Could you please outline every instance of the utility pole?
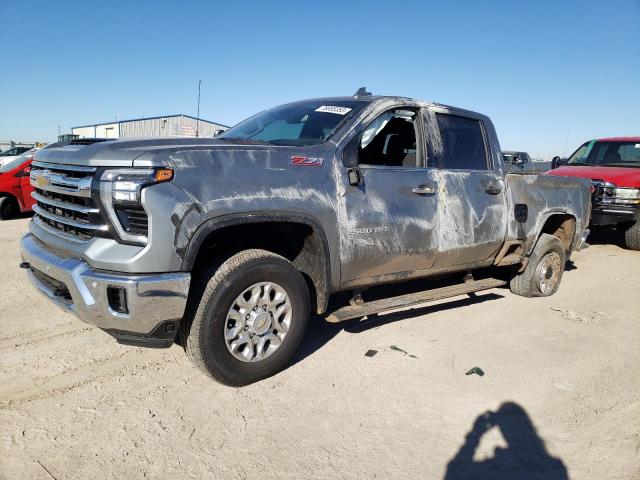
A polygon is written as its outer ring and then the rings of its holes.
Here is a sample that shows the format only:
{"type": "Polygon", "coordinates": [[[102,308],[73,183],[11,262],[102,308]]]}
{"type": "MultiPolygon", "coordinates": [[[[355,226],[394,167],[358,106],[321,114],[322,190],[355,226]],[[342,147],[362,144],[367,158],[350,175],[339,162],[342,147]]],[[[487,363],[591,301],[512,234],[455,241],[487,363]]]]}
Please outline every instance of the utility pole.
{"type": "Polygon", "coordinates": [[[199,120],[200,102],[201,82],[201,80],[199,80],[198,85],[197,107],[197,111],[196,122],[197,122],[196,129],[196,137],[199,137],[199,120]]]}
{"type": "Polygon", "coordinates": [[[568,142],[569,137],[571,132],[571,128],[569,128],[567,134],[565,141],[565,143],[563,151],[563,157],[566,157],[566,153],[568,142]]]}

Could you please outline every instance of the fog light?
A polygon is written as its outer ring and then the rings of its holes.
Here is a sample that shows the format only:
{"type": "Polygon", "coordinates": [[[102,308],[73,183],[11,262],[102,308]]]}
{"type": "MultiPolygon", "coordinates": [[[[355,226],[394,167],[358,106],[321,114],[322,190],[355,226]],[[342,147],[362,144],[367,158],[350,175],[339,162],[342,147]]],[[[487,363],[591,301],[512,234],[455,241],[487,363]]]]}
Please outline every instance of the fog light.
{"type": "Polygon", "coordinates": [[[126,290],[121,287],[115,287],[111,286],[107,288],[107,297],[109,306],[114,312],[122,314],[127,314],[129,313],[127,305],[126,290]]]}

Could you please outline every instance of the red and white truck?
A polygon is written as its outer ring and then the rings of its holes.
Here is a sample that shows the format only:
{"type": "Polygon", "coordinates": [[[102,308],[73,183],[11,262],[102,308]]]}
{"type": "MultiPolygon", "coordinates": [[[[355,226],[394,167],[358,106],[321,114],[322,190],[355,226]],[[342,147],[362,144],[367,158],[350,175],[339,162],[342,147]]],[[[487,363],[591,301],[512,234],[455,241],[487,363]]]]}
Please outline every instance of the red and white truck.
{"type": "Polygon", "coordinates": [[[640,136],[635,137],[619,137],[596,139],[585,142],[573,153],[564,165],[546,173],[550,175],[589,178],[592,183],[592,203],[591,228],[606,227],[615,227],[624,231],[626,245],[629,249],[640,250],[640,136]]]}

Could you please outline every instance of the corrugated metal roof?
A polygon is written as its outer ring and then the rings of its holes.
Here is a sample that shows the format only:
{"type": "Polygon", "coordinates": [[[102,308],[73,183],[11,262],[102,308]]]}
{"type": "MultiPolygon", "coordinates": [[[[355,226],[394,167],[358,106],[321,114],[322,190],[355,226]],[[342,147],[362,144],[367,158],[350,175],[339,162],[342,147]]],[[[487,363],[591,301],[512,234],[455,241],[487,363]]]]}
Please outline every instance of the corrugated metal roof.
{"type": "Polygon", "coordinates": [[[217,122],[211,121],[201,118],[197,118],[189,115],[183,114],[172,114],[170,115],[165,115],[150,117],[146,117],[131,119],[113,121],[96,123],[71,127],[72,129],[77,128],[83,128],[90,127],[113,124],[134,122],[138,121],[147,120],[151,120],[167,118],[184,117],[205,122],[227,128],[231,128],[227,125],[217,122]]]}

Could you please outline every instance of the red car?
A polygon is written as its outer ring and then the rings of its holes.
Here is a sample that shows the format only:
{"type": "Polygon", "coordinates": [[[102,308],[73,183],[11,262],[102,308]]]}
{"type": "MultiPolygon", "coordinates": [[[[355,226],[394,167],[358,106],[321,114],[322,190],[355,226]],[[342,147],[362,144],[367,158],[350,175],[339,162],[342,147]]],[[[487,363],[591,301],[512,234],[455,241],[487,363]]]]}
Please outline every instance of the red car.
{"type": "Polygon", "coordinates": [[[545,173],[551,175],[570,176],[588,178],[592,180],[592,207],[591,224],[592,228],[614,226],[624,231],[626,247],[635,250],[640,250],[640,137],[616,137],[587,141],[576,150],[564,165],[545,173]]]}
{"type": "Polygon", "coordinates": [[[21,212],[30,212],[35,201],[31,195],[33,188],[30,184],[30,171],[31,165],[36,149],[32,149],[15,158],[0,168],[0,220],[8,219],[16,216],[21,212]]]}

